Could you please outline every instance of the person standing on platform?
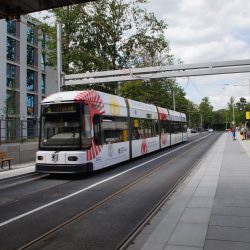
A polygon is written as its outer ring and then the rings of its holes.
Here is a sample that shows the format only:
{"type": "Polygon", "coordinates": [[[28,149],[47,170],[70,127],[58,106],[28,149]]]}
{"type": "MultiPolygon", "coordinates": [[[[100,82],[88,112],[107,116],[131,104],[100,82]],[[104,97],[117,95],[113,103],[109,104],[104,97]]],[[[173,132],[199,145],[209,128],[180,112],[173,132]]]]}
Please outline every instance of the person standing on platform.
{"type": "Polygon", "coordinates": [[[235,126],[233,126],[231,127],[231,131],[233,138],[233,140],[236,140],[235,135],[236,137],[236,131],[235,126]]]}
{"type": "Polygon", "coordinates": [[[244,139],[247,140],[248,138],[248,130],[246,126],[244,128],[244,139]]]}
{"type": "Polygon", "coordinates": [[[242,127],[240,132],[241,138],[241,140],[244,140],[245,138],[245,129],[246,128],[242,127]]]}

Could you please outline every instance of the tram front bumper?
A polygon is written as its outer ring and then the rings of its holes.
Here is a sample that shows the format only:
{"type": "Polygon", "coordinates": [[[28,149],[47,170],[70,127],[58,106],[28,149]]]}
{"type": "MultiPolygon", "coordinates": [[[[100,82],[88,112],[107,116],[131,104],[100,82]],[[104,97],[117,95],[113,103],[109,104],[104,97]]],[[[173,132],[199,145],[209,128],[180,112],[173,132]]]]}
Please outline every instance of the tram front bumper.
{"type": "Polygon", "coordinates": [[[35,170],[36,172],[43,173],[81,173],[85,173],[93,171],[93,165],[92,163],[78,164],[46,164],[36,163],[35,170]]]}

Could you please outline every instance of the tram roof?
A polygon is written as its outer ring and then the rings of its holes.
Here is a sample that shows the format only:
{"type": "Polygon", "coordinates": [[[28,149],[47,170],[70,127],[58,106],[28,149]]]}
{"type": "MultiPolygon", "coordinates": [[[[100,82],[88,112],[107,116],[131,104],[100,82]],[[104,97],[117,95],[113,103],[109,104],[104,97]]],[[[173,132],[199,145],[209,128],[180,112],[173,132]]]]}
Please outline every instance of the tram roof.
{"type": "Polygon", "coordinates": [[[115,105],[125,106],[125,101],[124,97],[116,96],[102,92],[93,90],[84,90],[82,91],[68,91],[55,93],[47,97],[42,100],[42,104],[57,103],[64,102],[85,101],[85,100],[92,101],[96,101],[99,97],[103,102],[104,103],[110,103],[109,97],[110,98],[114,97],[117,102],[115,105]]]}
{"type": "Polygon", "coordinates": [[[174,121],[186,121],[186,115],[177,111],[169,110],[170,119],[174,121]]]}
{"type": "Polygon", "coordinates": [[[96,1],[94,0],[49,0],[51,1],[45,0],[41,0],[37,1],[31,0],[1,0],[0,3],[0,19],[5,18],[17,18],[21,15],[22,15],[34,12],[46,10],[59,7],[66,6],[74,4],[78,4],[92,1],[96,1]]]}
{"type": "MultiPolygon", "coordinates": [[[[89,100],[95,100],[99,98],[100,97],[103,101],[104,103],[108,103],[110,102],[109,98],[114,96],[117,101],[118,101],[117,104],[121,106],[125,106],[125,100],[123,97],[111,95],[103,92],[91,90],[87,90],[83,91],[68,91],[55,93],[49,96],[42,100],[42,104],[48,104],[66,102],[71,102],[81,100],[86,100],[86,98],[89,100]]],[[[157,113],[156,106],[155,106],[151,104],[148,104],[128,99],[130,107],[130,108],[134,109],[143,110],[150,112],[157,113]]],[[[170,118],[170,120],[177,121],[186,121],[186,115],[182,113],[175,111],[159,107],[160,110],[164,111],[169,114],[170,118]]]]}

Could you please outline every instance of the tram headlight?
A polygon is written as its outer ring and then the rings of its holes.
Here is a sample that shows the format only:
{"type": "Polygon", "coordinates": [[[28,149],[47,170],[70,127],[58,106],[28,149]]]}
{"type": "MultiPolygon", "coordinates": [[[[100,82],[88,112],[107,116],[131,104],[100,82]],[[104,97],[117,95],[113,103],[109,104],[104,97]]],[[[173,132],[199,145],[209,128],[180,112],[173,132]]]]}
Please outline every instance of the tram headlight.
{"type": "Polygon", "coordinates": [[[41,161],[42,159],[43,161],[43,156],[37,156],[37,159],[41,161]]]}
{"type": "Polygon", "coordinates": [[[78,157],[76,156],[69,156],[68,159],[68,161],[77,161],[78,159],[78,157]]]}

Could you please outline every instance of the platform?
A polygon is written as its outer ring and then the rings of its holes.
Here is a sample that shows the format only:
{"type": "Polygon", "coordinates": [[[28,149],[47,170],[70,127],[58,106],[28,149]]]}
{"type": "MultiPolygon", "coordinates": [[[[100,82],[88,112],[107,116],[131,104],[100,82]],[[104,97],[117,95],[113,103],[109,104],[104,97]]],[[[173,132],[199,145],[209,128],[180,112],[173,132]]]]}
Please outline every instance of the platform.
{"type": "Polygon", "coordinates": [[[11,165],[11,169],[9,171],[9,168],[5,166],[2,170],[2,168],[0,168],[0,180],[13,177],[22,175],[27,174],[34,172],[35,172],[35,162],[28,162],[28,163],[13,165],[11,165]]]}
{"type": "Polygon", "coordinates": [[[224,133],[208,152],[199,164],[171,198],[136,238],[133,244],[129,246],[129,250],[141,249],[146,250],[208,250],[243,250],[250,249],[250,141],[240,141],[240,136],[234,141],[230,133],[224,133]]]}

